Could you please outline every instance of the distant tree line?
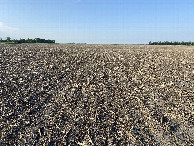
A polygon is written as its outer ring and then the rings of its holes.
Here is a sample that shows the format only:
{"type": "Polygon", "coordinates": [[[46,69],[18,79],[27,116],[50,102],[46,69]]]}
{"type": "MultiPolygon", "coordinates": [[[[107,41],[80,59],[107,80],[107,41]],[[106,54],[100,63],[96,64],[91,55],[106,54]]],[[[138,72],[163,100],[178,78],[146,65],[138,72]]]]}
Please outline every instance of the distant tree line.
{"type": "Polygon", "coordinates": [[[20,39],[22,38],[18,39],[20,40],[14,39],[12,41],[10,37],[7,37],[4,41],[1,37],[0,39],[0,43],[4,42],[5,43],[19,43],[17,44],[22,43],[55,43],[55,40],[47,40],[39,38],[31,39],[27,38],[29,39],[20,39]]]}
{"type": "Polygon", "coordinates": [[[173,41],[174,42],[170,41],[172,42],[167,41],[161,42],[162,41],[155,42],[151,42],[150,40],[149,45],[194,45],[194,42],[187,42],[181,41],[183,42],[173,41]]]}

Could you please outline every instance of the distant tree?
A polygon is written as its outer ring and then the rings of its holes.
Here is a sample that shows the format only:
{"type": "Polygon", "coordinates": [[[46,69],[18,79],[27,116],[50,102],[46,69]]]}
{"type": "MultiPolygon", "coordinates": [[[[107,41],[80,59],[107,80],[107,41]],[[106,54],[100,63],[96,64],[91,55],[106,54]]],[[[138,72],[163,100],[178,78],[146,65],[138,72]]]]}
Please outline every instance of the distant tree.
{"type": "Polygon", "coordinates": [[[34,41],[35,39],[36,43],[40,43],[40,38],[35,38],[34,41]]]}
{"type": "Polygon", "coordinates": [[[162,41],[155,42],[151,42],[150,40],[149,45],[194,45],[194,42],[188,41],[190,42],[183,42],[185,41],[180,42],[174,41],[175,42],[170,41],[172,42],[167,41],[161,42],[162,41]]]}
{"type": "Polygon", "coordinates": [[[20,37],[19,43],[26,43],[26,40],[21,38],[20,37]]]}
{"type": "Polygon", "coordinates": [[[15,39],[13,39],[13,43],[17,43],[17,40],[15,39]]]}
{"type": "Polygon", "coordinates": [[[40,42],[38,43],[45,43],[46,42],[45,39],[40,39],[40,42]]]}
{"type": "Polygon", "coordinates": [[[30,39],[28,38],[26,41],[26,43],[30,43],[30,39]]]}
{"type": "Polygon", "coordinates": [[[20,38],[19,40],[15,39],[11,40],[10,36],[9,38],[8,36],[4,41],[1,37],[0,40],[0,42],[6,42],[21,43],[55,43],[55,40],[48,40],[37,38],[33,39],[29,39],[28,37],[28,39],[24,39],[20,38]]]}
{"type": "Polygon", "coordinates": [[[6,39],[7,42],[10,42],[11,40],[10,36],[9,38],[8,36],[6,39]]]}

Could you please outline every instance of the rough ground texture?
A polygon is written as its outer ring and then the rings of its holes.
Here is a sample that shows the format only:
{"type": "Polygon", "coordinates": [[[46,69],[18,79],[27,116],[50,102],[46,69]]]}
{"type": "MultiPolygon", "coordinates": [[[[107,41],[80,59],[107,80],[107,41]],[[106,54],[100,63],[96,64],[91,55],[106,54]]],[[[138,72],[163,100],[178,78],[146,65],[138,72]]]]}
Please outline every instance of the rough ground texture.
{"type": "Polygon", "coordinates": [[[0,45],[0,145],[48,145],[52,146],[56,145],[192,145],[194,142],[193,100],[194,78],[194,47],[180,46],[139,46],[105,45],[72,45],[22,44],[20,45],[0,45]]]}

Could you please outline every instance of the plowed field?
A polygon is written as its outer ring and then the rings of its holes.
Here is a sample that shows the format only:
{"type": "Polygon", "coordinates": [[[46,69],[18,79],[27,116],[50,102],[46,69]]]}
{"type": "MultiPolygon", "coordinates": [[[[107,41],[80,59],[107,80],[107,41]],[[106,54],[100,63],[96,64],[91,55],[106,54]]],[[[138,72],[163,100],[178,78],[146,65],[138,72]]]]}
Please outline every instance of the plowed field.
{"type": "Polygon", "coordinates": [[[89,145],[192,145],[194,142],[193,100],[194,94],[194,47],[186,46],[150,46],[114,45],[75,45],[45,44],[30,44],[6,45],[0,44],[0,145],[89,145]]]}

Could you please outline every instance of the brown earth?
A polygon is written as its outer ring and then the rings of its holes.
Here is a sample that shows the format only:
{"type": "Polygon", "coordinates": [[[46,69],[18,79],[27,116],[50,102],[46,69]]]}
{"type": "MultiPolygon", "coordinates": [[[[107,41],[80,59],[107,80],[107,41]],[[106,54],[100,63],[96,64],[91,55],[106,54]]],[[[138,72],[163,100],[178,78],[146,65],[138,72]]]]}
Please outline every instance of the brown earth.
{"type": "Polygon", "coordinates": [[[48,44],[32,44],[8,45],[2,44],[0,47],[0,145],[108,145],[192,145],[194,142],[193,100],[194,78],[194,47],[184,46],[141,46],[119,45],[70,45],[48,44]]]}

